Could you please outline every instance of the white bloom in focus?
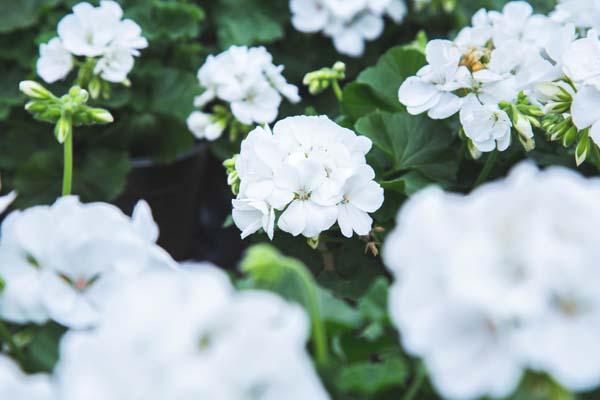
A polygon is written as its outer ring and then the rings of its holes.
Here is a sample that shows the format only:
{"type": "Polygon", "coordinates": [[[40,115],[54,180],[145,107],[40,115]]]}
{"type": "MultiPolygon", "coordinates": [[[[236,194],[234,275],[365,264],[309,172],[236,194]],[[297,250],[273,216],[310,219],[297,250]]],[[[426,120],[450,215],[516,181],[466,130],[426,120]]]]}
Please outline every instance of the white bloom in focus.
{"type": "Polygon", "coordinates": [[[374,181],[375,174],[371,167],[364,166],[358,169],[356,173],[346,180],[342,189],[342,199],[338,206],[338,215],[337,220],[343,235],[350,238],[355,231],[357,235],[368,235],[371,230],[373,221],[369,214],[376,211],[382,206],[384,199],[384,192],[380,185],[374,181]]]}
{"type": "Polygon", "coordinates": [[[412,354],[424,359],[433,383],[442,396],[455,399],[494,398],[508,396],[516,389],[523,371],[528,368],[551,376],[572,391],[590,391],[600,385],[600,366],[593,333],[600,329],[600,296],[596,290],[600,280],[600,271],[597,267],[598,239],[593,233],[596,219],[600,219],[594,199],[600,195],[600,180],[583,178],[571,170],[555,167],[542,172],[529,165],[522,165],[515,168],[506,180],[484,185],[467,196],[445,193],[437,188],[429,188],[412,197],[399,213],[397,228],[389,235],[384,248],[384,260],[396,278],[389,297],[390,315],[400,331],[403,345],[412,354]]]}
{"type": "Polygon", "coordinates": [[[224,120],[215,120],[213,115],[194,110],[187,118],[187,128],[199,139],[206,139],[210,141],[213,141],[219,138],[222,134],[226,127],[224,120]]]}
{"type": "Polygon", "coordinates": [[[508,115],[496,106],[492,105],[484,105],[480,104],[476,101],[470,101],[460,110],[460,120],[467,137],[471,139],[476,148],[480,151],[485,152],[489,152],[495,150],[504,151],[509,147],[511,140],[511,130],[512,124],[508,115]]]}
{"type": "Polygon", "coordinates": [[[383,200],[383,190],[375,181],[373,171],[366,163],[366,156],[372,145],[370,140],[336,124],[325,116],[317,117],[299,116],[287,118],[276,123],[272,132],[267,128],[258,127],[242,142],[240,154],[236,157],[235,168],[240,181],[239,194],[233,204],[234,221],[244,237],[262,228],[272,238],[275,219],[274,210],[282,211],[277,222],[278,228],[294,235],[302,235],[311,238],[328,229],[338,220],[343,233],[350,237],[353,231],[359,234],[366,234],[371,228],[372,220],[368,214],[374,212],[381,207],[383,200]]]}
{"type": "Polygon", "coordinates": [[[231,101],[231,110],[235,118],[242,123],[248,125],[255,123],[271,123],[276,119],[281,101],[281,95],[271,85],[261,80],[260,82],[248,88],[246,92],[241,98],[231,101]]]}
{"type": "Polygon", "coordinates": [[[28,375],[21,371],[17,365],[12,360],[5,356],[0,355],[0,398],[14,400],[56,400],[52,383],[50,377],[44,374],[28,375]]]}
{"type": "Polygon", "coordinates": [[[74,64],[73,61],[73,57],[63,46],[59,38],[53,38],[48,43],[40,45],[40,58],[38,59],[36,67],[37,73],[45,82],[51,83],[65,78],[72,69],[74,64]]]}
{"type": "Polygon", "coordinates": [[[244,239],[248,236],[256,232],[262,228],[267,234],[272,241],[274,234],[274,230],[275,216],[274,209],[264,201],[247,199],[235,200],[232,201],[233,208],[232,215],[235,225],[241,230],[241,238],[244,239]]]}
{"type": "Polygon", "coordinates": [[[462,105],[462,99],[452,92],[470,86],[468,69],[459,65],[461,54],[457,46],[450,41],[440,40],[434,40],[428,43],[426,50],[426,56],[429,64],[418,71],[417,76],[408,78],[401,86],[398,93],[399,101],[407,107],[407,111],[411,114],[416,115],[427,111],[430,118],[435,119],[445,119],[457,113],[462,105]]]}
{"type": "Polygon", "coordinates": [[[291,202],[279,218],[278,227],[294,236],[301,234],[309,239],[328,229],[335,223],[337,215],[335,200],[323,188],[322,184],[326,177],[326,171],[319,163],[309,160],[301,160],[296,163],[283,165],[275,174],[274,179],[275,185],[287,192],[291,202]]]}
{"type": "Polygon", "coordinates": [[[562,59],[564,74],[573,81],[577,83],[590,84],[600,88],[600,41],[595,33],[589,37],[580,39],[573,42],[563,54],[562,59]]]}
{"type": "Polygon", "coordinates": [[[150,210],[144,204],[137,206],[133,221],[120,212],[116,207],[101,203],[81,204],[76,197],[63,197],[51,206],[39,206],[9,214],[2,226],[2,237],[0,241],[0,273],[6,281],[6,287],[0,296],[0,315],[6,320],[17,323],[42,323],[50,319],[71,328],[80,329],[95,325],[101,318],[103,304],[116,285],[136,277],[143,271],[156,268],[170,268],[175,265],[169,256],[153,242],[157,237],[157,228],[151,218],[150,210]]]}
{"type": "Polygon", "coordinates": [[[596,144],[600,145],[600,89],[594,86],[583,86],[575,93],[571,107],[571,115],[575,126],[580,130],[590,128],[590,136],[596,144]]]}
{"type": "Polygon", "coordinates": [[[324,400],[329,399],[312,366],[305,349],[309,333],[309,320],[300,306],[288,303],[271,293],[252,291],[236,293],[225,274],[211,266],[199,265],[187,272],[167,273],[151,273],[119,290],[107,306],[105,323],[92,332],[67,333],[62,343],[60,360],[56,370],[60,398],[64,400],[78,400],[92,393],[103,399],[124,399],[142,398],[146,400],[181,399],[203,399],[228,400],[252,398],[257,399],[324,400]]]}

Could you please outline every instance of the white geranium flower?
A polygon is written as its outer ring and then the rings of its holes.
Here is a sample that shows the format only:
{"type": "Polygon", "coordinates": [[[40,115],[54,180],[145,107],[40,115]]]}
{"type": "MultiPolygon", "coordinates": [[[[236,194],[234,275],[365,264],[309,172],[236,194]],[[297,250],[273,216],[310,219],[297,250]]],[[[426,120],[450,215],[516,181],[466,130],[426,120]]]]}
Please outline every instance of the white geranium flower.
{"type": "Polygon", "coordinates": [[[592,29],[600,29],[600,1],[596,0],[559,0],[555,10],[551,16],[555,20],[562,23],[573,23],[577,28],[592,29]]]}
{"type": "Polygon", "coordinates": [[[399,213],[397,228],[389,235],[384,248],[384,260],[397,279],[390,292],[390,313],[401,334],[403,345],[410,353],[424,359],[433,383],[443,397],[457,399],[508,397],[516,388],[525,368],[549,374],[568,389],[575,391],[593,390],[600,385],[600,364],[597,360],[593,334],[600,326],[600,297],[596,288],[600,281],[600,274],[595,261],[598,257],[598,238],[590,232],[598,215],[594,200],[600,193],[600,180],[586,179],[565,168],[554,168],[541,172],[528,164],[514,168],[507,180],[485,185],[466,196],[447,194],[436,188],[429,188],[412,197],[399,213]]]}
{"type": "Polygon", "coordinates": [[[382,206],[384,199],[384,195],[383,190],[379,184],[374,181],[375,174],[372,168],[368,166],[363,166],[358,169],[356,173],[346,180],[342,189],[342,199],[338,206],[338,215],[337,220],[343,235],[350,238],[355,231],[357,235],[368,235],[371,230],[373,221],[369,214],[376,211],[382,206]]]}
{"type": "Polygon", "coordinates": [[[373,171],[366,163],[365,156],[372,146],[369,139],[339,126],[326,117],[315,117],[299,116],[287,118],[276,123],[272,133],[268,128],[255,128],[242,143],[240,155],[236,157],[235,168],[240,180],[240,191],[234,203],[234,221],[244,237],[263,228],[271,238],[275,218],[274,210],[282,211],[276,224],[280,229],[294,235],[302,235],[311,238],[328,229],[338,220],[344,234],[351,237],[353,231],[365,235],[371,228],[372,221],[368,213],[374,212],[381,207],[383,200],[383,190],[375,181],[373,171]]]}
{"type": "Polygon", "coordinates": [[[594,85],[600,88],[600,42],[596,34],[592,34],[590,37],[579,39],[573,42],[563,54],[562,64],[565,75],[573,81],[577,83],[588,84],[594,85]]]}
{"type": "Polygon", "coordinates": [[[571,107],[571,115],[575,126],[580,130],[590,128],[590,136],[596,144],[600,145],[600,89],[594,86],[583,86],[575,93],[571,107]]]}
{"type": "Polygon", "coordinates": [[[281,101],[281,95],[271,85],[264,81],[260,81],[248,88],[245,94],[239,99],[231,101],[231,110],[235,118],[244,124],[249,125],[256,123],[271,123],[276,119],[281,101]]]}
{"type": "Polygon", "coordinates": [[[225,121],[216,118],[212,115],[198,111],[194,111],[187,117],[187,128],[199,139],[206,139],[212,141],[218,139],[224,131],[226,127],[225,121]]]}
{"type": "MultiPolygon", "coordinates": [[[[216,56],[209,56],[198,72],[198,79],[204,91],[201,95],[195,98],[194,105],[202,109],[214,100],[219,100],[228,104],[234,117],[240,122],[247,125],[269,123],[275,121],[283,97],[294,103],[300,100],[297,87],[288,83],[282,74],[284,67],[274,65],[271,56],[264,47],[249,48],[244,46],[232,46],[226,51],[216,56]]],[[[192,121],[196,127],[192,131],[199,137],[197,132],[202,131],[208,123],[205,116],[202,122],[200,115],[207,114],[195,112],[192,121]]],[[[220,131],[218,135],[211,135],[216,139],[226,127],[219,126],[220,131]]],[[[212,140],[206,135],[206,139],[212,140]]]]}
{"type": "Polygon", "coordinates": [[[94,73],[109,82],[119,83],[125,81],[129,72],[132,70],[135,62],[130,50],[124,47],[113,46],[106,49],[102,56],[98,61],[94,69],[94,73]]]}
{"type": "Polygon", "coordinates": [[[54,400],[56,399],[52,382],[49,376],[43,374],[27,375],[21,371],[17,365],[6,356],[0,355],[0,398],[4,399],[19,400],[54,400]]]}
{"type": "Polygon", "coordinates": [[[476,148],[480,151],[485,152],[489,152],[497,149],[502,152],[507,149],[511,141],[511,132],[512,122],[507,114],[496,106],[492,105],[479,104],[476,100],[467,102],[460,112],[460,120],[465,132],[466,136],[471,139],[476,148]]]}
{"type": "Polygon", "coordinates": [[[323,190],[321,185],[326,178],[326,171],[319,163],[309,160],[301,160],[294,164],[285,164],[275,173],[274,182],[277,187],[285,190],[291,202],[279,218],[278,227],[284,231],[296,236],[302,234],[309,239],[328,229],[335,223],[337,215],[335,204],[335,199],[331,198],[329,193],[323,190]]]}
{"type": "Polygon", "coordinates": [[[334,46],[339,53],[353,57],[359,57],[364,53],[365,41],[370,41],[379,37],[384,30],[384,16],[389,16],[395,23],[400,23],[406,14],[407,10],[404,0],[290,0],[290,9],[292,13],[292,25],[301,32],[315,32],[322,31],[327,36],[333,39],[334,46]]]}
{"type": "Polygon", "coordinates": [[[73,66],[73,60],[71,55],[94,58],[97,62],[95,66],[94,73],[106,81],[119,83],[125,81],[134,64],[134,57],[140,54],[139,50],[148,47],[148,41],[143,37],[141,28],[132,20],[122,19],[123,11],[118,3],[108,0],[103,0],[97,8],[86,2],[76,4],[73,8],[73,13],[67,15],[60,20],[57,28],[59,37],[40,47],[41,58],[38,62],[38,74],[49,83],[64,78],[73,66]]]}
{"type": "Polygon", "coordinates": [[[262,228],[272,241],[274,234],[274,229],[275,215],[274,210],[269,204],[264,201],[248,199],[232,200],[233,209],[232,214],[234,222],[241,230],[241,234],[242,240],[262,228]]]}
{"type": "Polygon", "coordinates": [[[461,54],[457,46],[447,40],[435,40],[428,43],[426,50],[426,56],[429,64],[419,70],[416,77],[409,77],[401,86],[398,94],[400,102],[406,106],[409,113],[414,115],[422,113],[427,111],[430,118],[437,119],[445,119],[458,112],[462,104],[462,99],[452,92],[470,86],[468,79],[469,74],[467,68],[459,65],[461,58],[461,54]]]}
{"type": "Polygon", "coordinates": [[[6,281],[6,287],[0,296],[0,315],[7,320],[17,323],[42,323],[50,319],[75,329],[93,326],[101,319],[102,307],[113,288],[122,281],[136,277],[144,270],[174,267],[174,261],[152,241],[157,239],[157,228],[151,218],[151,214],[146,204],[138,205],[132,221],[113,206],[101,203],[81,204],[76,197],[63,197],[52,206],[40,206],[11,213],[3,223],[0,244],[0,273],[6,281]]]}
{"type": "Polygon", "coordinates": [[[46,44],[40,44],[40,58],[38,59],[36,69],[39,76],[48,83],[52,83],[56,81],[64,79],[72,69],[74,65],[73,61],[73,57],[64,47],[60,39],[58,38],[53,38],[46,44]]]}
{"type": "Polygon", "coordinates": [[[219,400],[256,399],[325,400],[329,397],[319,381],[305,349],[309,333],[309,320],[301,308],[267,292],[247,291],[236,293],[225,274],[211,266],[200,265],[189,271],[173,273],[150,273],[118,290],[107,306],[105,323],[95,330],[88,332],[69,332],[63,340],[59,363],[56,369],[58,392],[62,400],[79,400],[93,392],[102,398],[119,399],[142,398],[146,400],[179,399],[210,399],[219,400]]]}

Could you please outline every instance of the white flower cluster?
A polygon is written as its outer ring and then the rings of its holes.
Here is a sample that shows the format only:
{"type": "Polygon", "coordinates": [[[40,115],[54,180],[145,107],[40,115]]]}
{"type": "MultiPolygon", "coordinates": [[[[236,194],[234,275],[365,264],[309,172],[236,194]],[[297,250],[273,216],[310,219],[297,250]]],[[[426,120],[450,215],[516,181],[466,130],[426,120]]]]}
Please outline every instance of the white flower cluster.
{"type": "Polygon", "coordinates": [[[595,29],[600,30],[600,1],[596,0],[559,0],[555,10],[551,15],[553,19],[562,23],[573,23],[576,27],[586,29],[595,29]]]}
{"type": "Polygon", "coordinates": [[[311,33],[322,31],[327,36],[332,38],[335,48],[339,53],[354,57],[359,57],[364,53],[365,41],[372,41],[379,37],[384,29],[384,16],[389,16],[394,22],[399,23],[403,20],[407,10],[404,0],[290,0],[290,7],[292,14],[292,24],[298,31],[311,33]]]}
{"type": "Polygon", "coordinates": [[[277,226],[282,230],[296,236],[301,234],[308,238],[315,238],[322,232],[331,228],[337,221],[343,235],[350,238],[355,231],[358,235],[367,235],[372,228],[372,218],[368,215],[380,208],[383,202],[383,190],[374,180],[374,171],[366,162],[365,157],[372,144],[370,140],[336,124],[325,116],[298,116],[284,119],[276,123],[272,132],[267,128],[258,127],[242,142],[240,154],[236,157],[235,170],[241,183],[237,198],[233,202],[233,220],[242,232],[242,239],[262,228],[273,239],[276,211],[279,216],[277,226]]]}
{"type": "Polygon", "coordinates": [[[600,219],[597,204],[600,193],[600,180],[584,178],[570,170],[555,167],[540,173],[534,166],[525,164],[516,167],[506,180],[485,185],[467,196],[445,193],[437,188],[427,188],[412,198],[399,213],[397,227],[389,236],[384,247],[384,260],[396,279],[390,293],[389,306],[392,319],[399,329],[404,347],[408,352],[424,359],[432,381],[443,396],[451,399],[502,398],[515,390],[525,370],[545,372],[571,391],[584,391],[600,386],[600,348],[597,343],[600,326],[600,240],[596,232],[600,219]]]}
{"type": "Polygon", "coordinates": [[[540,125],[535,118],[540,116],[541,110],[534,110],[540,103],[535,89],[540,84],[561,78],[567,71],[567,64],[586,65],[586,60],[591,60],[594,55],[575,59],[568,53],[569,46],[575,38],[575,29],[573,25],[561,23],[554,18],[533,13],[532,7],[524,1],[514,1],[506,4],[502,12],[481,10],[473,16],[472,25],[461,30],[455,40],[434,40],[428,43],[426,50],[427,65],[417,72],[416,76],[408,78],[399,89],[399,100],[412,115],[427,112],[432,119],[444,119],[458,113],[465,133],[479,151],[484,152],[507,149],[510,145],[512,127],[517,131],[517,135],[528,150],[533,144],[533,134],[532,125],[540,125]],[[527,99],[526,104],[518,104],[523,102],[522,95],[527,99]]]}
{"type": "Polygon", "coordinates": [[[207,399],[216,400],[254,399],[259,400],[325,400],[329,398],[315,373],[305,349],[309,331],[309,322],[305,313],[299,306],[288,303],[271,293],[257,291],[235,292],[224,273],[209,267],[199,266],[188,272],[157,272],[147,274],[116,293],[106,307],[105,318],[97,329],[87,332],[68,332],[61,344],[60,358],[56,370],[58,399],[63,400],[98,399],[127,400],[131,399],[158,400],[170,399],[187,400],[207,399]]]}
{"type": "MultiPolygon", "coordinates": [[[[291,102],[296,103],[300,101],[297,87],[288,83],[282,74],[284,67],[274,65],[271,54],[263,47],[250,48],[243,46],[233,46],[216,56],[209,56],[198,72],[198,79],[204,92],[196,98],[194,103],[196,107],[202,108],[215,99],[228,103],[232,114],[241,123],[246,125],[270,123],[276,119],[283,96],[291,102]]],[[[226,116],[195,111],[188,117],[187,124],[191,132],[200,139],[215,140],[221,136],[228,123],[226,116]]]]}
{"type": "Polygon", "coordinates": [[[140,55],[139,50],[148,47],[148,42],[142,35],[142,31],[138,24],[129,19],[122,19],[123,12],[119,4],[110,0],[102,0],[99,7],[94,7],[90,4],[85,2],[77,4],[73,7],[73,13],[65,16],[60,21],[57,28],[59,36],[40,46],[40,57],[37,63],[37,73],[44,81],[51,83],[65,78],[76,64],[74,56],[88,57],[96,60],[93,73],[106,81],[118,83],[126,81],[128,74],[134,66],[134,56],[140,55]]]}
{"type": "Polygon", "coordinates": [[[50,319],[70,328],[80,329],[92,326],[99,322],[104,301],[119,283],[139,276],[142,271],[153,269],[169,269],[175,266],[174,262],[155,242],[158,236],[158,229],[153,220],[148,205],[144,202],[138,203],[131,219],[115,207],[104,203],[81,204],[77,197],[63,197],[51,206],[38,206],[9,214],[2,225],[0,244],[0,275],[7,284],[0,296],[0,318],[16,323],[43,323],[50,319]]]}

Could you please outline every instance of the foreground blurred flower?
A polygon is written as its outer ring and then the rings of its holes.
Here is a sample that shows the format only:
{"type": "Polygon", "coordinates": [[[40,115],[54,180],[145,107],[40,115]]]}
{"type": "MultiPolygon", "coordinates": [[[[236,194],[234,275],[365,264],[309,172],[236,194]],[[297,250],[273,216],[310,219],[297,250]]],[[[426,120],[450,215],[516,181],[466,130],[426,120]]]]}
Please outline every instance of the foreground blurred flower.
{"type": "MultiPolygon", "coordinates": [[[[37,72],[40,77],[49,83],[64,79],[76,64],[75,56],[86,57],[79,73],[78,84],[85,87],[98,77],[106,81],[118,83],[127,82],[127,76],[133,67],[134,63],[134,57],[140,54],[139,50],[148,47],[148,42],[142,35],[142,30],[133,20],[123,19],[123,11],[118,3],[108,0],[102,0],[99,7],[94,7],[90,4],[85,2],[76,4],[73,8],[73,13],[67,15],[60,20],[57,28],[59,37],[51,39],[48,43],[40,45],[40,57],[37,63],[37,72]]],[[[94,98],[96,91],[91,91],[94,98]]]]}
{"type": "Polygon", "coordinates": [[[4,399],[19,400],[56,400],[54,393],[54,389],[49,376],[40,374],[36,375],[25,375],[13,361],[4,356],[0,355],[0,398],[4,399]]]}
{"type": "Polygon", "coordinates": [[[0,242],[0,273],[6,282],[6,287],[0,295],[0,317],[15,323],[43,323],[50,319],[72,328],[86,328],[99,322],[102,306],[112,289],[121,282],[138,276],[142,271],[155,268],[169,268],[175,265],[168,255],[153,242],[157,239],[157,229],[146,204],[142,202],[136,206],[133,219],[129,219],[114,206],[102,203],[81,204],[76,197],[63,197],[51,206],[39,206],[9,214],[3,224],[0,242]]]}
{"type": "Polygon", "coordinates": [[[236,293],[225,274],[209,266],[198,266],[193,271],[174,273],[150,273],[119,291],[107,306],[104,323],[90,332],[71,332],[63,339],[57,371],[58,390],[61,400],[79,400],[94,392],[101,399],[127,400],[137,398],[146,400],[187,399],[233,400],[246,399],[324,400],[329,398],[321,385],[305,350],[309,329],[308,317],[300,307],[286,302],[271,293],[255,291],[236,293]]]}
{"type": "Polygon", "coordinates": [[[370,140],[338,125],[324,116],[317,117],[300,116],[287,118],[276,123],[272,134],[269,128],[255,128],[242,143],[240,155],[235,159],[235,171],[239,180],[239,193],[233,203],[234,221],[245,237],[263,228],[272,239],[273,210],[282,211],[276,224],[280,229],[295,236],[300,235],[312,238],[329,229],[338,220],[344,236],[351,237],[354,232],[363,236],[371,230],[372,220],[368,214],[380,208],[383,202],[383,190],[374,180],[374,171],[366,163],[365,156],[372,146],[370,140]],[[255,211],[247,210],[250,204],[254,205],[255,211]]]}
{"type": "Polygon", "coordinates": [[[595,200],[600,196],[600,179],[586,179],[567,169],[556,168],[541,172],[531,165],[521,165],[504,181],[484,186],[467,196],[447,194],[436,188],[426,189],[410,200],[398,215],[398,227],[390,234],[384,248],[384,259],[396,279],[389,298],[390,313],[401,334],[403,345],[410,353],[424,359],[433,382],[443,396],[454,399],[473,399],[487,396],[495,398],[505,397],[514,391],[525,369],[548,373],[558,382],[573,391],[590,390],[600,385],[600,355],[596,333],[600,328],[600,269],[596,266],[600,253],[600,242],[594,231],[600,220],[595,200]]]}
{"type": "Polygon", "coordinates": [[[195,106],[199,107],[204,110],[208,104],[216,100],[228,104],[226,109],[221,105],[214,105],[211,113],[194,111],[188,118],[188,127],[197,138],[211,140],[217,140],[230,122],[233,130],[235,124],[250,125],[257,123],[271,123],[276,119],[282,96],[294,103],[300,101],[297,87],[288,83],[282,75],[283,67],[274,65],[272,57],[264,47],[249,48],[244,46],[234,46],[216,56],[209,56],[204,64],[198,71],[198,79],[204,92],[195,99],[195,106]],[[231,122],[231,114],[236,121],[231,122]]]}

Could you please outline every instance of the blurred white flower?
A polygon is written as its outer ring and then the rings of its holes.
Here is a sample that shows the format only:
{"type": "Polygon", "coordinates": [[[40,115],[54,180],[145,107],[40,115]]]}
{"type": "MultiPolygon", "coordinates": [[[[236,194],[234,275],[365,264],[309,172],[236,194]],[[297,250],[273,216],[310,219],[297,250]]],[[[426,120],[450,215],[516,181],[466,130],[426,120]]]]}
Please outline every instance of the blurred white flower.
{"type": "Polygon", "coordinates": [[[103,0],[97,8],[86,2],[76,4],[73,8],[73,13],[67,15],[60,20],[57,27],[58,37],[51,39],[49,43],[40,45],[40,58],[37,65],[37,72],[46,82],[50,83],[64,78],[74,65],[73,56],[94,58],[96,62],[94,73],[106,81],[119,83],[125,81],[134,64],[134,57],[140,54],[139,50],[148,47],[148,42],[142,35],[141,28],[134,21],[127,19],[122,19],[123,11],[118,3],[108,0],[103,0]]]}
{"type": "MultiPolygon", "coordinates": [[[[204,92],[194,100],[194,105],[202,109],[215,99],[222,101],[228,104],[233,115],[239,122],[248,125],[259,123],[271,123],[276,119],[283,96],[293,103],[300,101],[297,87],[287,82],[282,73],[284,68],[273,64],[272,57],[264,47],[249,48],[244,46],[233,46],[216,56],[209,56],[198,72],[198,80],[204,92]]],[[[209,140],[215,140],[220,137],[225,127],[219,131],[213,128],[210,133],[200,126],[209,124],[201,121],[200,114],[206,120],[209,114],[204,111],[201,113],[193,112],[196,128],[189,127],[197,137],[209,140]],[[203,131],[207,134],[198,134],[203,131]]]]}
{"type": "Polygon", "coordinates": [[[42,323],[50,319],[70,328],[80,329],[95,325],[101,318],[102,306],[113,289],[123,281],[137,277],[143,271],[156,268],[171,268],[176,265],[167,254],[154,243],[159,233],[146,204],[137,205],[133,220],[129,219],[114,206],[101,203],[82,204],[76,197],[63,197],[51,206],[38,206],[9,214],[3,224],[0,242],[0,273],[6,282],[6,286],[0,297],[0,316],[9,321],[17,323],[42,323]]]}
{"type": "Polygon", "coordinates": [[[366,164],[365,156],[372,146],[370,140],[336,124],[326,117],[315,117],[300,116],[287,118],[276,123],[272,132],[268,129],[258,127],[252,131],[242,143],[240,155],[236,158],[235,168],[240,180],[240,191],[234,203],[234,221],[241,230],[244,237],[263,228],[272,239],[273,234],[274,210],[282,211],[277,222],[278,228],[294,235],[302,235],[311,238],[328,229],[338,221],[344,235],[352,236],[353,231],[360,235],[367,234],[372,228],[372,219],[368,214],[380,208],[383,202],[383,190],[374,180],[373,170],[366,164]]]}
{"type": "Polygon", "coordinates": [[[495,398],[509,396],[516,388],[525,369],[548,373],[561,384],[573,391],[590,390],[600,385],[600,365],[593,335],[600,327],[600,295],[596,288],[600,281],[600,272],[595,261],[600,255],[597,236],[593,232],[596,218],[600,221],[594,200],[600,195],[600,180],[584,178],[565,168],[552,168],[542,172],[530,165],[522,165],[515,168],[506,180],[482,186],[467,196],[445,193],[437,188],[427,188],[412,198],[399,213],[397,228],[389,235],[384,248],[384,260],[396,279],[389,297],[390,314],[401,334],[403,345],[410,353],[424,359],[434,384],[443,397],[455,399],[495,398]]]}
{"type": "Polygon", "coordinates": [[[17,365],[6,356],[0,355],[0,398],[14,400],[56,400],[53,384],[49,376],[43,374],[27,375],[21,371],[17,365]]]}
{"type": "Polygon", "coordinates": [[[65,78],[72,69],[74,65],[73,61],[73,57],[64,47],[59,38],[53,38],[46,44],[40,44],[40,57],[37,62],[37,73],[46,82],[51,83],[65,78]]]}
{"type": "Polygon", "coordinates": [[[394,22],[399,23],[403,20],[407,10],[404,0],[290,0],[290,9],[292,13],[292,24],[298,31],[310,33],[321,31],[327,36],[332,38],[334,46],[339,53],[353,57],[359,57],[365,52],[365,42],[375,40],[382,34],[384,27],[384,16],[389,16],[394,22]]]}
{"type": "Polygon", "coordinates": [[[216,140],[221,136],[226,127],[226,122],[220,119],[216,119],[213,115],[198,111],[194,111],[187,117],[187,128],[199,139],[216,140]]]}
{"type": "Polygon", "coordinates": [[[600,29],[600,1],[596,0],[559,0],[555,10],[551,16],[555,20],[562,23],[573,23],[577,28],[592,29],[600,29]]]}
{"type": "Polygon", "coordinates": [[[290,304],[270,293],[251,291],[236,293],[224,273],[212,267],[198,265],[188,272],[168,273],[150,273],[119,291],[107,306],[104,323],[92,332],[68,332],[61,345],[60,358],[56,371],[60,398],[64,400],[80,400],[94,394],[93,398],[121,400],[140,398],[147,400],[180,399],[208,399],[221,400],[256,399],[325,400],[329,398],[318,379],[305,349],[309,331],[309,320],[300,306],[290,304]]]}

